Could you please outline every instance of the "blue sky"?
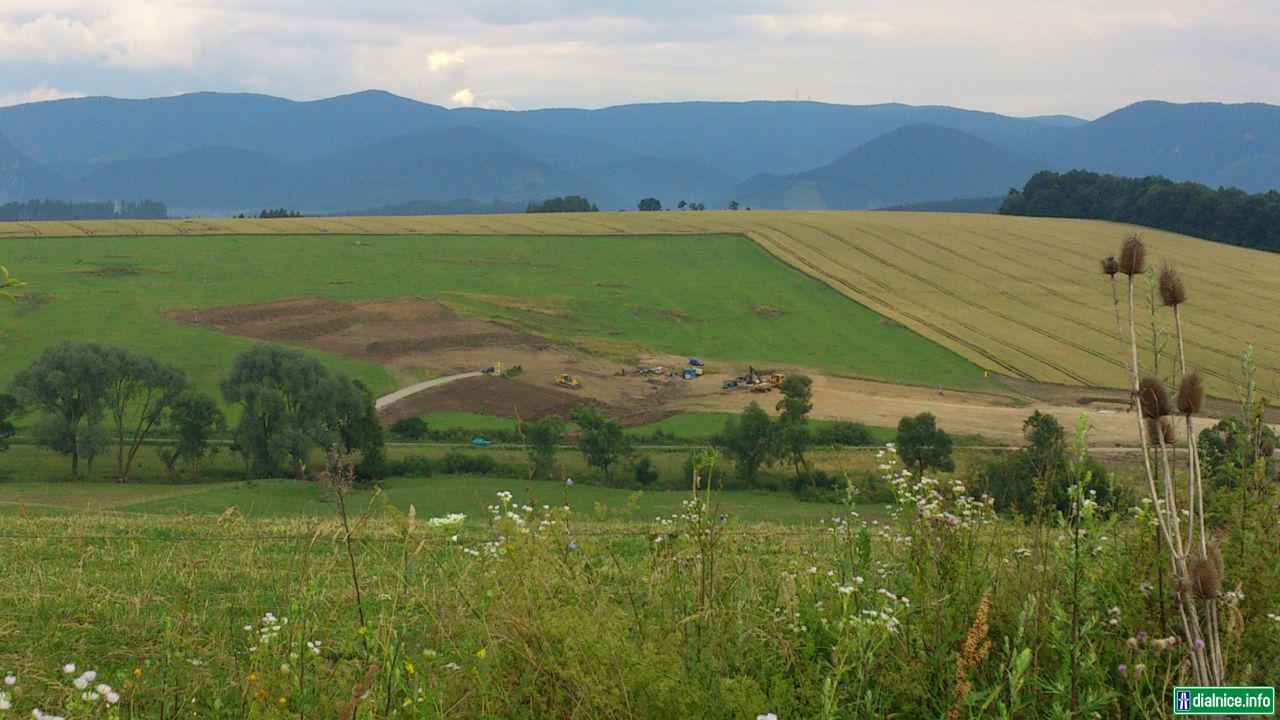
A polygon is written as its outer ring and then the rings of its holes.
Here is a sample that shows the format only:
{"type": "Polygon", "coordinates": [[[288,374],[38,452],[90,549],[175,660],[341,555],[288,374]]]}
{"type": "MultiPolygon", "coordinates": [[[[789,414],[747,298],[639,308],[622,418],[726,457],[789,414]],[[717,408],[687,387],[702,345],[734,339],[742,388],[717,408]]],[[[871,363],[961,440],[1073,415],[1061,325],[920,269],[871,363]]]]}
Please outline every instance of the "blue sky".
{"type": "Polygon", "coordinates": [[[260,92],[308,100],[374,87],[445,106],[469,105],[521,109],[557,106],[596,107],[633,102],[702,99],[728,100],[808,98],[826,102],[948,104],[1018,115],[1065,113],[1090,118],[1140,99],[1280,102],[1280,15],[1275,0],[1088,0],[825,2],[819,0],[651,2],[518,0],[463,2],[388,0],[3,0],[0,4],[0,104],[85,95],[152,97],[201,90],[260,92]]]}

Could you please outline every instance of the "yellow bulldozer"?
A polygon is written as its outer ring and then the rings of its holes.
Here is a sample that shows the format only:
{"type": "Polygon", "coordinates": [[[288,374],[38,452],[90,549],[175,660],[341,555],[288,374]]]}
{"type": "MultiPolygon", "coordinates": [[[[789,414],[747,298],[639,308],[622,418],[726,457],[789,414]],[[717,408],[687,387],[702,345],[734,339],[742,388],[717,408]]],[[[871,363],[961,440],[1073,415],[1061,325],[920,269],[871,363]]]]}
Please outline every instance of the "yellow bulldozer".
{"type": "Polygon", "coordinates": [[[572,389],[577,389],[581,388],[581,382],[574,376],[567,373],[560,373],[555,380],[555,384],[561,387],[572,389]]]}

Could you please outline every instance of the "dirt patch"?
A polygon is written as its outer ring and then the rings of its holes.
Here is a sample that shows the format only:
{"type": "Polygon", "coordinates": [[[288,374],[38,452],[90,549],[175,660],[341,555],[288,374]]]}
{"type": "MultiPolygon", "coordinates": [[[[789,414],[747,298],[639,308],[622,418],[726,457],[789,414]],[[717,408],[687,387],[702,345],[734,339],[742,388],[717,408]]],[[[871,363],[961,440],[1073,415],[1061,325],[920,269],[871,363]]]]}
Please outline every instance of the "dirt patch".
{"type": "Polygon", "coordinates": [[[169,271],[147,268],[143,268],[136,265],[126,264],[110,264],[76,269],[69,271],[74,274],[93,275],[104,277],[123,277],[147,274],[161,274],[169,271]]]}
{"type": "Polygon", "coordinates": [[[763,317],[774,318],[786,315],[789,311],[766,305],[752,305],[748,308],[754,313],[763,317]]]}
{"type": "Polygon", "coordinates": [[[308,297],[256,304],[211,308],[171,314],[175,321],[204,327],[221,332],[268,341],[313,347],[356,359],[368,360],[392,366],[430,368],[420,362],[422,355],[451,349],[495,346],[538,349],[550,346],[545,340],[482,319],[463,317],[440,303],[421,299],[402,299],[356,303],[345,303],[320,298],[308,297]]]}
{"type": "Polygon", "coordinates": [[[417,393],[384,409],[380,414],[382,421],[389,424],[401,419],[441,411],[456,411],[482,414],[514,419],[536,420],[551,414],[567,417],[576,406],[594,402],[591,398],[578,392],[511,379],[491,376],[480,376],[460,380],[417,393]]]}

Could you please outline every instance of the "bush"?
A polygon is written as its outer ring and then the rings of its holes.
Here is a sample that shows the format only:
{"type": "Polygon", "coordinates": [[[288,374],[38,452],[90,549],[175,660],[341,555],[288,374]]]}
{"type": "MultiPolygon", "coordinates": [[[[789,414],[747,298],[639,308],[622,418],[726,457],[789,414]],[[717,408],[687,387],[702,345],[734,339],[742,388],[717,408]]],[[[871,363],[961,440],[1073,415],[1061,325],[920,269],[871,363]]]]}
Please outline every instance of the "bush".
{"type": "Polygon", "coordinates": [[[640,459],[635,465],[634,470],[634,478],[636,483],[641,487],[647,488],[657,482],[660,476],[649,457],[645,456],[640,459]]]}
{"type": "Polygon", "coordinates": [[[397,440],[403,442],[416,442],[425,439],[429,432],[428,423],[421,417],[411,417],[399,420],[390,427],[390,434],[397,440]]]}
{"type": "Polygon", "coordinates": [[[455,451],[451,451],[442,457],[436,464],[437,473],[448,475],[457,475],[464,474],[483,475],[494,474],[497,464],[491,456],[470,454],[455,451]]]}
{"type": "Polygon", "coordinates": [[[825,425],[819,426],[813,430],[814,436],[814,444],[825,446],[870,446],[878,444],[867,426],[860,423],[842,421],[838,421],[825,425]]]}
{"type": "Polygon", "coordinates": [[[426,456],[418,455],[409,455],[399,460],[387,462],[385,470],[386,474],[392,476],[425,478],[433,475],[435,468],[435,462],[426,456]]]}

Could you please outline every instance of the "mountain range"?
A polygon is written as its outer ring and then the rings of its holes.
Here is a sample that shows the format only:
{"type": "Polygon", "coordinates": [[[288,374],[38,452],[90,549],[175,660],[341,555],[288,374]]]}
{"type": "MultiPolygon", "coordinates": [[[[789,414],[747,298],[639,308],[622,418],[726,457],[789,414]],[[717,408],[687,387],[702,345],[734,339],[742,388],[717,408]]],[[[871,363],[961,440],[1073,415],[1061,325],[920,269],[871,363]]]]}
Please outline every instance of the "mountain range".
{"type": "Polygon", "coordinates": [[[696,102],[629,105],[594,110],[560,109],[521,111],[447,109],[375,90],[305,102],[251,94],[197,93],[137,101],[102,97],[57,100],[0,108],[0,201],[35,199],[163,199],[175,214],[224,214],[282,206],[318,214],[410,203],[520,203],[563,194],[585,195],[604,209],[633,208],[638,199],[652,195],[669,207],[681,199],[717,208],[734,199],[749,207],[859,209],[1001,195],[1039,170],[1085,169],[1131,176],[1158,175],[1257,192],[1280,188],[1280,106],[1257,104],[1140,102],[1091,121],[1065,116],[1022,118],[943,106],[841,105],[806,102],[696,102]]]}

